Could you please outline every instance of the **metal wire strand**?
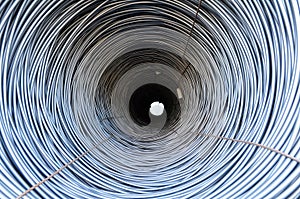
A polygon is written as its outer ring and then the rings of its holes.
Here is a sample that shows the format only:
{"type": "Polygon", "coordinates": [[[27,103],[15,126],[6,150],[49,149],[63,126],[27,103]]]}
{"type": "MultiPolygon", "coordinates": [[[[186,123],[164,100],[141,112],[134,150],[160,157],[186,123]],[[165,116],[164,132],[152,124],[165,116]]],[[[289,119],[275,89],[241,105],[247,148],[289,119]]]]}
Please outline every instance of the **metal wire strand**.
{"type": "MultiPolygon", "coordinates": [[[[21,194],[17,197],[18,199],[23,197],[31,191],[35,189],[41,185],[43,183],[52,178],[64,169],[69,166],[73,163],[81,158],[86,155],[93,150],[96,149],[97,146],[94,147],[88,150],[65,165],[50,175],[46,178],[36,184],[21,194]]],[[[239,140],[228,138],[217,136],[210,135],[200,134],[200,136],[204,136],[211,137],[219,139],[227,140],[228,141],[239,142],[245,144],[252,145],[266,149],[274,152],[284,156],[291,159],[292,160],[297,162],[300,163],[300,159],[298,159],[292,156],[282,152],[276,149],[259,144],[247,141],[239,140]]],[[[106,139],[99,143],[99,145],[108,140],[109,138],[106,139]]]]}

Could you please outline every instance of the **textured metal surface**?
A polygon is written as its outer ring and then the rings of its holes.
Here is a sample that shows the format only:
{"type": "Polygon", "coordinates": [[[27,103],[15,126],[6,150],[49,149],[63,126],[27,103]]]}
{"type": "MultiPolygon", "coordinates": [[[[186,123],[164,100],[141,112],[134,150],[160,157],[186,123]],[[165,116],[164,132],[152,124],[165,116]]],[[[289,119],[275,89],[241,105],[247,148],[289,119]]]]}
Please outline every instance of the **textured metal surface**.
{"type": "Polygon", "coordinates": [[[203,1],[195,22],[199,1],[155,0],[144,1],[134,0],[105,1],[81,1],[73,3],[65,1],[1,1],[0,6],[0,133],[0,198],[14,198],[63,167],[58,174],[27,194],[29,198],[251,198],[300,198],[300,143],[300,79],[299,44],[300,21],[298,1],[203,1]],[[180,118],[175,119],[166,128],[149,135],[147,129],[140,127],[133,122],[128,111],[128,101],[134,89],[146,83],[163,84],[176,94],[180,87],[180,118]],[[243,142],[233,142],[229,139],[249,141],[278,150],[277,152],[243,142]],[[63,166],[77,157],[81,157],[71,165],[63,166]]]}

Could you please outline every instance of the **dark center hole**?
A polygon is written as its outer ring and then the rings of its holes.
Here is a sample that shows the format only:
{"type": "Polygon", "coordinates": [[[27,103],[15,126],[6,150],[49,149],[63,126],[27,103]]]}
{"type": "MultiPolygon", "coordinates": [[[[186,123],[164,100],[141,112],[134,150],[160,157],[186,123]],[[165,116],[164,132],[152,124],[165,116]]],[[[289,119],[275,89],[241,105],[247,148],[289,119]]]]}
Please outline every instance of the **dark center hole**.
{"type": "Polygon", "coordinates": [[[168,125],[178,119],[180,115],[180,107],[178,99],[172,91],[166,87],[159,84],[147,84],[142,86],[135,90],[130,99],[129,104],[129,111],[132,118],[134,122],[141,126],[146,126],[150,124],[149,110],[153,102],[159,102],[163,104],[167,114],[167,118],[166,125],[168,125]]]}

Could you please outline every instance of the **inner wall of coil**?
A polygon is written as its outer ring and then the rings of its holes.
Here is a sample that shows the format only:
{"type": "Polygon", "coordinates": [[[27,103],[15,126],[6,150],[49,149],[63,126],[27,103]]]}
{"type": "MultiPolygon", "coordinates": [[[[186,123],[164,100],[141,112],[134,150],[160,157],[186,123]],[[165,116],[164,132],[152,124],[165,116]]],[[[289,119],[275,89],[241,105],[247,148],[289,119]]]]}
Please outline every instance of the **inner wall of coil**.
{"type": "MultiPolygon", "coordinates": [[[[90,139],[97,142],[111,134],[128,140],[158,140],[172,134],[176,134],[180,137],[187,137],[192,140],[200,133],[216,133],[215,129],[221,128],[223,124],[222,119],[226,110],[227,86],[227,76],[218,67],[219,63],[211,55],[211,49],[215,47],[207,31],[206,39],[202,37],[205,31],[205,23],[196,25],[192,35],[189,35],[195,13],[184,13],[174,16],[169,14],[170,10],[175,9],[171,3],[169,8],[158,13],[146,9],[143,18],[138,17],[142,13],[130,13],[130,17],[110,19],[102,16],[102,21],[97,24],[98,20],[94,19],[90,25],[84,29],[85,34],[80,39],[72,41],[72,45],[84,48],[84,53],[78,62],[78,66],[74,72],[73,94],[74,104],[78,104],[75,99],[86,99],[84,105],[74,107],[75,118],[80,130],[83,139],[90,139]],[[173,113],[169,114],[163,129],[154,135],[147,134],[147,130],[137,123],[130,113],[130,98],[136,89],[147,84],[155,84],[162,85],[169,89],[178,99],[173,105],[173,113]],[[92,126],[95,130],[89,131],[87,126],[92,126]],[[105,20],[110,22],[107,28],[105,20]],[[196,123],[195,118],[201,119],[196,123]],[[89,28],[92,24],[93,29],[89,28]]],[[[124,13],[130,11],[124,9],[124,13]]]]}
{"type": "MultiPolygon", "coordinates": [[[[160,46],[151,45],[157,48],[139,49],[123,54],[112,62],[106,69],[101,76],[97,89],[96,103],[98,111],[102,110],[104,107],[102,96],[108,96],[111,103],[107,109],[112,111],[108,117],[118,117],[122,116],[117,122],[120,129],[125,133],[130,131],[122,130],[123,123],[120,123],[121,120],[130,126],[136,127],[135,132],[140,131],[142,126],[147,126],[149,122],[146,115],[146,121],[139,121],[138,115],[148,114],[143,108],[141,104],[150,98],[160,100],[165,104],[168,113],[166,124],[164,127],[164,133],[171,131],[170,128],[180,121],[181,108],[184,108],[183,99],[180,95],[178,98],[177,89],[181,86],[179,80],[180,78],[184,82],[181,72],[184,70],[188,61],[181,58],[180,56],[165,50],[160,46]],[[132,102],[132,97],[136,95],[139,89],[145,89],[140,91],[144,98],[132,102]],[[156,97],[154,92],[159,92],[160,96],[156,97]],[[136,114],[140,111],[145,113],[136,114]],[[170,95],[166,90],[171,91],[170,95]],[[164,87],[166,89],[158,89],[164,87]]],[[[191,68],[190,72],[198,73],[191,68]]],[[[148,108],[146,107],[149,111],[150,103],[148,108]]]]}

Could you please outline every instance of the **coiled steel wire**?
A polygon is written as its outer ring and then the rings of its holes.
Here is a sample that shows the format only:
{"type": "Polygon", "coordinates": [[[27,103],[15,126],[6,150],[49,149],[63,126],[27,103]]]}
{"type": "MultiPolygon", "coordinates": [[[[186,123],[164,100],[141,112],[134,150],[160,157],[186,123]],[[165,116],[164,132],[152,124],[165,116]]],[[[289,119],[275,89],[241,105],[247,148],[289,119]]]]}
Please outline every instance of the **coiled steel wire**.
{"type": "Polygon", "coordinates": [[[300,77],[299,44],[300,21],[298,1],[226,1],[204,0],[198,10],[199,1],[163,0],[47,1],[16,1],[0,1],[0,129],[1,133],[0,146],[0,199],[17,197],[34,185],[61,168],[60,172],[26,194],[28,198],[225,198],[300,198],[300,77]],[[177,88],[182,92],[179,115],[172,117],[166,128],[151,135],[145,128],[135,124],[129,113],[128,102],[134,90],[145,83],[163,84],[176,94],[177,88]],[[71,165],[63,166],[78,157],[71,165]],[[242,140],[249,143],[237,142],[233,140],[242,140]]]}

